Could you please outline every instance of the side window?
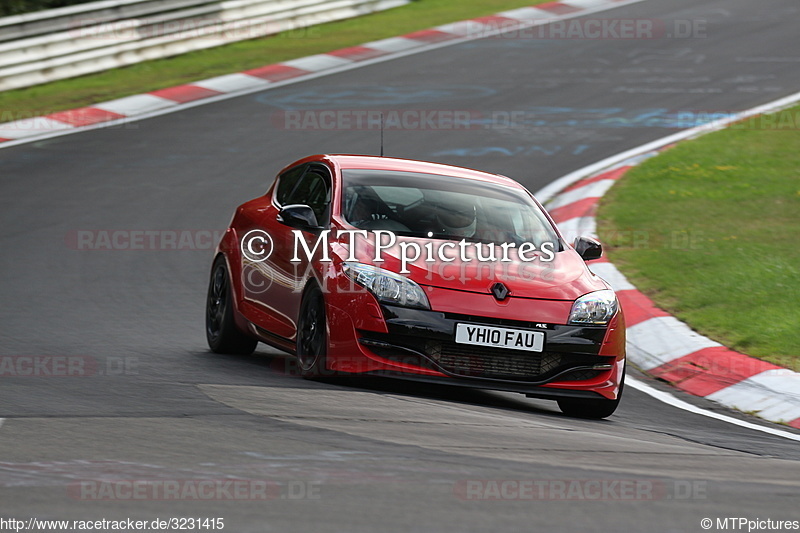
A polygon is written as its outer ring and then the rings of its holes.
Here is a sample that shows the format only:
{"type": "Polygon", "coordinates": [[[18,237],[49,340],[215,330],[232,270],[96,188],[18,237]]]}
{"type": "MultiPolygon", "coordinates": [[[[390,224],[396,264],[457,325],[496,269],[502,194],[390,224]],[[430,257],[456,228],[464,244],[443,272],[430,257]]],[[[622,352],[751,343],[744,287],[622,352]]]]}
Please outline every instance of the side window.
{"type": "Polygon", "coordinates": [[[287,201],[287,197],[292,193],[306,168],[306,165],[301,165],[287,171],[283,174],[279,176],[276,193],[276,200],[281,205],[294,202],[287,201]]]}
{"type": "Polygon", "coordinates": [[[279,196],[278,200],[282,205],[293,204],[305,204],[312,208],[319,223],[323,225],[327,224],[330,214],[329,210],[331,200],[330,179],[328,172],[324,168],[313,166],[308,168],[302,178],[293,189],[283,200],[279,196]]]}

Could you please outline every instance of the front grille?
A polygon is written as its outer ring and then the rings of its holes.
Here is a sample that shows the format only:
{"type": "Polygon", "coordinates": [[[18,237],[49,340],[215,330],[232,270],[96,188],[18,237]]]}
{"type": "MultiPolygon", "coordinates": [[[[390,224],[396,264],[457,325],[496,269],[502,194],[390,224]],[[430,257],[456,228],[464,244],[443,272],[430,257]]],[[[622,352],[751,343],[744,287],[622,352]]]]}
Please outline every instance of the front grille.
{"type": "Polygon", "coordinates": [[[431,357],[445,370],[453,374],[469,377],[481,377],[488,378],[526,380],[534,379],[553,370],[561,364],[561,354],[550,352],[531,352],[498,348],[458,344],[453,342],[442,342],[438,353],[430,353],[431,357]]]}
{"type": "Polygon", "coordinates": [[[559,381],[574,381],[590,379],[606,371],[585,369],[589,366],[610,363],[609,357],[586,354],[552,351],[537,352],[461,344],[450,341],[433,340],[422,337],[403,336],[362,331],[360,342],[379,356],[401,363],[440,370],[455,376],[470,378],[497,379],[522,382],[541,382],[555,379],[559,381]]]}

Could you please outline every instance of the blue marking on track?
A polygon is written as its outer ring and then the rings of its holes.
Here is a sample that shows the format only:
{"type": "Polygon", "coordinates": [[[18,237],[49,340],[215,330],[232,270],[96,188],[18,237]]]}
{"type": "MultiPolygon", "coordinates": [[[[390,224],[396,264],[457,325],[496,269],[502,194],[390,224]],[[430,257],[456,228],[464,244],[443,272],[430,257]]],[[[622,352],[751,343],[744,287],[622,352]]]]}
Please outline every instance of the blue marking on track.
{"type": "Polygon", "coordinates": [[[547,157],[566,153],[570,155],[580,155],[592,146],[584,143],[576,146],[570,146],[554,145],[550,146],[536,145],[529,145],[510,147],[491,146],[460,148],[455,148],[434,152],[432,156],[480,157],[496,155],[503,156],[543,156],[547,157]]]}

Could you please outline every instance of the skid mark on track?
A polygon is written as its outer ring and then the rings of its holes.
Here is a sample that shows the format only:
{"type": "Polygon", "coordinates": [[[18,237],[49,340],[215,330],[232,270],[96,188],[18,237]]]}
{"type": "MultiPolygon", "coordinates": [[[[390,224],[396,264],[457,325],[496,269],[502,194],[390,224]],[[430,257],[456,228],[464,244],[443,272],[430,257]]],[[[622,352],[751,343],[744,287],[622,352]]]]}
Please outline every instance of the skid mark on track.
{"type": "Polygon", "coordinates": [[[507,453],[497,448],[500,442],[506,450],[514,449],[515,459],[536,458],[538,454],[555,448],[568,450],[572,453],[623,452],[669,455],[717,456],[731,453],[683,441],[667,436],[635,431],[633,436],[621,435],[617,429],[565,418],[533,415],[526,411],[517,415],[490,408],[456,405],[446,401],[349,390],[309,390],[303,389],[242,386],[199,385],[201,390],[217,401],[249,413],[302,426],[307,426],[395,444],[417,446],[444,451],[460,450],[471,455],[507,457],[507,453]]]}

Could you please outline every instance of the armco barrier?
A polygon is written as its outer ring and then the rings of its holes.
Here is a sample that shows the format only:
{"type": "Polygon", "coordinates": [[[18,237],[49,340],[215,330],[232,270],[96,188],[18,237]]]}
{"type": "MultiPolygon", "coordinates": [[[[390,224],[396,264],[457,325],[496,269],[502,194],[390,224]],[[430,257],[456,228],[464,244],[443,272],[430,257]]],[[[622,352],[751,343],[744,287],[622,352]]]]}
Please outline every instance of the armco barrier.
{"type": "Polygon", "coordinates": [[[161,58],[311,26],[330,21],[353,17],[406,4],[409,0],[105,0],[87,4],[9,17],[0,18],[0,91],[25,87],[125,66],[148,60],[161,58]]]}

